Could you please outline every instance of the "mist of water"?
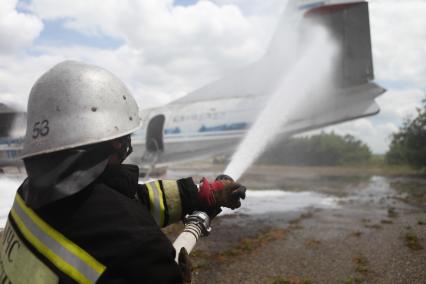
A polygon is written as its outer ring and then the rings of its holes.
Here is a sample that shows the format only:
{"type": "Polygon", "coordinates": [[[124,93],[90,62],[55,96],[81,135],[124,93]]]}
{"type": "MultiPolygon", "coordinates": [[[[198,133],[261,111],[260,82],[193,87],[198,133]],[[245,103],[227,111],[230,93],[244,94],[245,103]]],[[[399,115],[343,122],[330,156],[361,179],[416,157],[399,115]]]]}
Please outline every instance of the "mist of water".
{"type": "Polygon", "coordinates": [[[293,211],[297,212],[309,207],[320,208],[334,208],[338,207],[338,198],[333,197],[314,192],[290,192],[277,189],[278,190],[247,190],[247,195],[251,196],[244,201],[244,206],[237,211],[225,208],[223,210],[222,215],[235,214],[239,214],[258,215],[268,213],[280,213],[293,211]]]}
{"type": "MultiPolygon", "coordinates": [[[[327,99],[320,97],[328,93],[324,90],[332,84],[333,72],[338,49],[334,41],[324,28],[317,26],[309,26],[305,34],[295,34],[297,27],[291,30],[292,34],[285,37],[304,42],[303,47],[299,45],[290,45],[289,49],[279,51],[290,54],[297,59],[282,75],[276,89],[269,98],[266,104],[249,131],[238,147],[225,171],[226,174],[238,180],[251,164],[259,157],[278,134],[282,134],[287,123],[296,117],[308,116],[315,109],[322,108],[321,104],[327,104],[327,99]],[[303,36],[303,40],[297,38],[303,36]]],[[[285,43],[280,46],[286,47],[285,43]]],[[[270,75],[266,72],[265,77],[270,75]]]]}

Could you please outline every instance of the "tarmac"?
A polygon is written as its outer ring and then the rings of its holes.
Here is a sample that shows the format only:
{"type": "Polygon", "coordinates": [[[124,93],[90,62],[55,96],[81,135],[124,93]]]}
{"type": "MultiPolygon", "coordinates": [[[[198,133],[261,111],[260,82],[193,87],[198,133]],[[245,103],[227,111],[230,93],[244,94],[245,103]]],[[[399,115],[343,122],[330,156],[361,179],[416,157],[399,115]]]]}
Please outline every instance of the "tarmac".
{"type": "MultiPolygon", "coordinates": [[[[360,170],[348,172],[338,168],[298,168],[261,166],[252,168],[240,181],[249,188],[246,201],[239,210],[218,216],[212,223],[212,233],[199,241],[191,256],[194,268],[193,283],[306,283],[426,283],[426,180],[418,177],[384,176],[360,170]]],[[[214,176],[222,171],[221,167],[197,167],[185,166],[169,170],[168,176],[175,178],[191,174],[197,176],[214,176]]],[[[178,225],[165,229],[172,241],[182,227],[178,225]]]]}

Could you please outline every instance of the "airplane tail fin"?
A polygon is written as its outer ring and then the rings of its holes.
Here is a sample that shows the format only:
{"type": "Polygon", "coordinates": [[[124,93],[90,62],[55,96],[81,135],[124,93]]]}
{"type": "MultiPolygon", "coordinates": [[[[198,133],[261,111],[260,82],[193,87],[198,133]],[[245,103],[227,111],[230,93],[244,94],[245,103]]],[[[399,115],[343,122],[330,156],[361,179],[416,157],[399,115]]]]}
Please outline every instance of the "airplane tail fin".
{"type": "MultiPolygon", "coordinates": [[[[372,82],[374,77],[371,46],[368,3],[363,1],[322,0],[312,0],[304,1],[305,5],[297,6],[302,0],[290,0],[278,24],[277,29],[264,56],[259,60],[233,74],[220,79],[192,92],[186,96],[176,100],[175,104],[235,97],[244,97],[267,96],[274,93],[286,74],[291,71],[297,63],[303,50],[308,47],[313,26],[309,24],[304,25],[305,22],[325,26],[339,47],[339,52],[333,60],[337,60],[334,70],[333,87],[337,87],[337,92],[349,94],[354,97],[358,92],[354,89],[362,88],[362,93],[369,93],[371,98],[375,98],[386,90],[372,82]]],[[[321,67],[313,66],[320,69],[321,67]]]]}
{"type": "Polygon", "coordinates": [[[371,48],[371,42],[368,3],[364,1],[360,2],[356,2],[352,1],[344,3],[340,2],[336,4],[325,3],[313,7],[305,6],[304,17],[314,22],[324,25],[329,31],[340,48],[340,56],[339,61],[335,70],[335,78],[338,87],[345,88],[366,84],[374,79],[373,66],[371,48]]]}

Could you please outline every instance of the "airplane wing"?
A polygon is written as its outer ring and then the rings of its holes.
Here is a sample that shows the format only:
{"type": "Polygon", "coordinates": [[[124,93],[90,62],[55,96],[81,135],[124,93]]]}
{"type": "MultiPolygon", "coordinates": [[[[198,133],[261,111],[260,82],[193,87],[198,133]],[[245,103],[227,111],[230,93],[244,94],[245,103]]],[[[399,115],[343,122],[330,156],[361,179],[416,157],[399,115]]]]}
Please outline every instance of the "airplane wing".
{"type": "MultiPolygon", "coordinates": [[[[253,123],[257,115],[262,109],[269,96],[275,91],[283,76],[293,68],[298,59],[292,51],[302,48],[306,41],[295,33],[305,33],[304,29],[293,31],[297,17],[287,11],[282,17],[270,46],[263,58],[231,75],[209,84],[173,102],[166,107],[145,111],[144,140],[139,140],[139,145],[162,145],[154,161],[158,164],[189,160],[215,154],[232,152],[253,123]],[[161,135],[150,136],[153,128],[164,129],[161,135]],[[162,117],[161,124],[151,124],[154,118],[162,117]]],[[[331,1],[302,1],[299,10],[304,20],[325,27],[333,37],[340,49],[334,74],[334,89],[327,89],[328,94],[312,93],[309,98],[310,104],[316,106],[306,112],[293,115],[281,130],[282,133],[295,134],[342,122],[376,114],[380,111],[375,101],[376,97],[386,91],[373,81],[374,77],[371,44],[368,3],[364,1],[331,1]],[[316,101],[326,99],[327,103],[316,101]]],[[[156,152],[154,147],[147,147],[145,155],[156,152]]],[[[312,68],[317,68],[321,73],[321,67],[313,64],[312,68]]]]}

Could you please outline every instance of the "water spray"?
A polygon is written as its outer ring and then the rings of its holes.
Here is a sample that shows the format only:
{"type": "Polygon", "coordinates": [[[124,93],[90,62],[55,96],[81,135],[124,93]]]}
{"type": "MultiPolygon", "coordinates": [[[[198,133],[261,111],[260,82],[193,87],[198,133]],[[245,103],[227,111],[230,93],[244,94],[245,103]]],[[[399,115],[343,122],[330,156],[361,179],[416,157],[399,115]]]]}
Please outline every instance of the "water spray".
{"type": "Polygon", "coordinates": [[[288,123],[297,116],[300,117],[304,113],[309,116],[310,108],[319,106],[313,106],[311,96],[315,96],[314,102],[327,103],[326,99],[320,97],[324,92],[325,86],[330,86],[332,79],[332,73],[334,65],[334,58],[337,52],[336,46],[324,28],[313,26],[309,28],[311,41],[306,45],[308,46],[300,56],[300,60],[296,62],[291,70],[282,78],[282,82],[276,90],[269,98],[263,110],[261,111],[256,120],[238,147],[224,173],[238,180],[241,176],[248,168],[264,151],[272,141],[276,138],[278,134],[287,134],[283,130],[288,123]],[[319,70],[315,68],[322,68],[319,70]]]}
{"type": "MultiPolygon", "coordinates": [[[[283,74],[276,90],[269,98],[264,108],[259,114],[256,120],[237,149],[225,171],[225,175],[232,177],[237,180],[266,148],[278,134],[283,134],[282,130],[295,114],[305,113],[309,114],[311,106],[309,95],[316,95],[316,103],[321,99],[318,95],[324,93],[324,86],[329,85],[332,75],[334,58],[337,48],[324,28],[317,27],[310,27],[308,35],[311,41],[303,43],[308,47],[301,51],[296,48],[297,44],[292,46],[299,61],[291,60],[292,65],[282,69],[283,74]],[[320,66],[321,70],[314,69],[320,66]]],[[[183,246],[189,254],[199,238],[206,235],[210,232],[210,218],[205,212],[195,212],[185,218],[185,228],[173,244],[178,254],[183,246]]],[[[295,39],[295,29],[289,37],[295,39]]]]}

